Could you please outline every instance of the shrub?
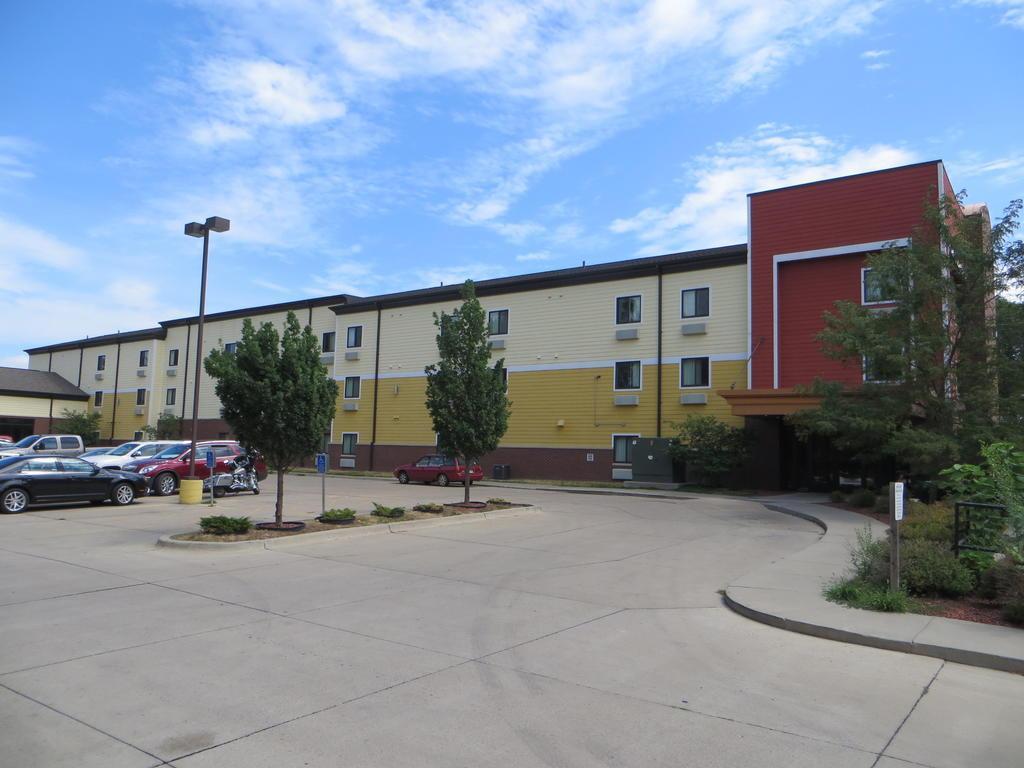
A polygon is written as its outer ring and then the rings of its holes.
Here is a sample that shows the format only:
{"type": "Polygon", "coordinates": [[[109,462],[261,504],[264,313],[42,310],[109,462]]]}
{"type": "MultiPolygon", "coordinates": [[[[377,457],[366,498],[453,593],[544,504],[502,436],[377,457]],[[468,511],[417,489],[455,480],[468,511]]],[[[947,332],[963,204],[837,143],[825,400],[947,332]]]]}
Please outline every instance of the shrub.
{"type": "Polygon", "coordinates": [[[844,503],[846,500],[846,495],[840,490],[833,490],[830,494],[830,498],[831,502],[836,503],[844,503]]]}
{"type": "Polygon", "coordinates": [[[422,503],[414,506],[413,510],[421,512],[436,513],[440,513],[444,511],[444,506],[436,503],[422,503]]]}
{"type": "Polygon", "coordinates": [[[978,589],[979,595],[987,599],[997,600],[1004,603],[1009,603],[1017,601],[1024,601],[1024,568],[1016,564],[1009,558],[1003,558],[995,563],[980,575],[978,589]]]}
{"type": "Polygon", "coordinates": [[[498,506],[507,506],[511,504],[508,500],[501,498],[490,498],[487,500],[487,504],[498,506]]]}
{"type": "Polygon", "coordinates": [[[1010,603],[1003,609],[1003,617],[1008,621],[1014,624],[1020,625],[1024,625],[1024,598],[1010,603]]]}
{"type": "Polygon", "coordinates": [[[673,423],[672,427],[678,431],[677,441],[670,445],[669,452],[675,461],[686,463],[688,470],[692,472],[700,482],[713,486],[720,485],[728,473],[742,464],[749,453],[750,441],[744,430],[726,424],[715,417],[707,415],[690,415],[681,423],[673,423]]]}
{"type": "Polygon", "coordinates": [[[907,505],[905,517],[900,526],[902,540],[925,540],[948,544],[952,542],[953,512],[949,507],[937,504],[925,504],[911,500],[907,505]]]}
{"type": "Polygon", "coordinates": [[[855,580],[877,586],[887,586],[889,574],[889,543],[884,539],[875,539],[869,525],[856,532],[856,543],[851,550],[851,560],[855,580]]]}
{"type": "Polygon", "coordinates": [[[849,503],[856,507],[863,508],[871,508],[875,503],[875,496],[874,492],[868,489],[863,488],[855,491],[849,496],[849,503]]]}
{"type": "Polygon", "coordinates": [[[959,562],[949,550],[939,543],[925,540],[906,541],[901,553],[901,578],[905,587],[909,593],[917,595],[940,595],[952,597],[962,596],[974,588],[974,577],[969,569],[963,563],[959,562]]]}
{"type": "Polygon", "coordinates": [[[333,508],[326,511],[321,515],[321,519],[327,521],[338,521],[351,520],[355,518],[356,514],[355,510],[348,508],[336,509],[338,508],[333,508]]]}
{"type": "Polygon", "coordinates": [[[374,509],[373,514],[376,516],[388,518],[401,518],[405,513],[405,509],[402,507],[390,507],[373,502],[374,509]]]}
{"type": "Polygon", "coordinates": [[[889,506],[889,498],[887,494],[883,494],[876,497],[873,508],[873,512],[880,514],[889,514],[890,511],[889,506]]]}
{"type": "Polygon", "coordinates": [[[248,532],[251,528],[251,520],[247,517],[232,517],[217,515],[219,516],[208,516],[200,519],[199,524],[202,532],[206,534],[221,535],[244,534],[248,532]]]}

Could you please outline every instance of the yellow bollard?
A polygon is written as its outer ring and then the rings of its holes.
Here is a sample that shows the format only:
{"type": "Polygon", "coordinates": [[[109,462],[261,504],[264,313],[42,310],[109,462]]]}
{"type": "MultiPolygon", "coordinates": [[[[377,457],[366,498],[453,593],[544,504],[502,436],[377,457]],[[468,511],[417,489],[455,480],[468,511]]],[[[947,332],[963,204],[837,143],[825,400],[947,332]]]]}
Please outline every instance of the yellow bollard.
{"type": "Polygon", "coordinates": [[[180,481],[179,494],[179,502],[182,504],[197,504],[201,503],[203,494],[203,481],[200,479],[183,479],[180,481]]]}

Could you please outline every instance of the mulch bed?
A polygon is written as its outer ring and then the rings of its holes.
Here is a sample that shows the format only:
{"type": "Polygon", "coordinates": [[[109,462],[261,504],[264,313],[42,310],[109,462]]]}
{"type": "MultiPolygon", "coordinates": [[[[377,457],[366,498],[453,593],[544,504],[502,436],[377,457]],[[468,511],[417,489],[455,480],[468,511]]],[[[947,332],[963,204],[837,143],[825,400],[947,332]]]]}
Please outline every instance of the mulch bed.
{"type": "Polygon", "coordinates": [[[1002,609],[994,602],[975,597],[964,598],[915,598],[916,602],[920,605],[924,614],[1000,626],[1020,628],[1005,619],[1002,614],[1002,609]]]}
{"type": "Polygon", "coordinates": [[[322,523],[315,519],[305,520],[305,528],[297,531],[284,531],[254,528],[245,534],[219,535],[205,534],[198,531],[175,535],[173,539],[187,541],[220,542],[234,542],[270,539],[326,531],[336,531],[351,528],[435,518],[529,506],[525,504],[509,504],[495,505],[485,504],[481,507],[473,506],[466,508],[460,503],[444,504],[444,510],[438,513],[420,512],[408,509],[401,518],[388,518],[365,514],[358,514],[352,523],[345,525],[322,523]]]}
{"type": "Polygon", "coordinates": [[[829,502],[823,505],[851,512],[867,517],[884,524],[889,524],[889,512],[883,513],[874,512],[871,508],[858,507],[843,503],[829,502]]]}

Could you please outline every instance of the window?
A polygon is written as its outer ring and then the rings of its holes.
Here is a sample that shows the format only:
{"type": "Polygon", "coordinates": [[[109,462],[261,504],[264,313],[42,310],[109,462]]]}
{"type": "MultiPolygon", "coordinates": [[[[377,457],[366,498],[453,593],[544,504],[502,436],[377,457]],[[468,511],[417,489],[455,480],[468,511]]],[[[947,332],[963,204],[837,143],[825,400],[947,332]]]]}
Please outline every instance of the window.
{"type": "Polygon", "coordinates": [[[58,442],[56,437],[45,437],[34,446],[34,450],[58,450],[58,442]]]}
{"type": "Polygon", "coordinates": [[[140,406],[145,405],[146,401],[146,389],[142,388],[137,389],[136,401],[136,405],[140,406]]]}
{"type": "Polygon", "coordinates": [[[344,397],[347,399],[356,399],[360,397],[360,376],[350,376],[345,378],[344,393],[344,397]]]}
{"type": "Polygon", "coordinates": [[[900,380],[901,376],[899,361],[891,359],[878,360],[865,356],[862,360],[863,381],[867,383],[889,384],[900,380]]]}
{"type": "Polygon", "coordinates": [[[879,275],[872,268],[865,268],[861,270],[862,278],[862,303],[863,305],[891,302],[892,298],[887,288],[882,282],[879,275]]]}
{"type": "Polygon", "coordinates": [[[341,454],[350,456],[356,454],[356,447],[358,440],[358,433],[343,433],[341,445],[341,454]]]}
{"type": "Polygon", "coordinates": [[[634,295],[632,296],[624,296],[616,298],[616,324],[620,324],[637,323],[641,322],[641,295],[634,295]]]}
{"type": "Polygon", "coordinates": [[[174,367],[178,365],[179,353],[179,349],[170,349],[168,355],[168,367],[174,367]]]}
{"type": "Polygon", "coordinates": [[[106,355],[101,355],[97,355],[96,371],[105,371],[106,355]]]}
{"type": "Polygon", "coordinates": [[[688,387],[708,387],[710,380],[710,366],[708,357],[696,357],[692,358],[682,358],[680,364],[680,386],[685,388],[688,387]]]}
{"type": "Polygon", "coordinates": [[[224,351],[228,354],[236,354],[237,350],[238,342],[230,342],[224,344],[224,351]]]}
{"type": "Polygon", "coordinates": [[[641,361],[615,362],[614,390],[637,390],[641,388],[641,361]]]}
{"type": "Polygon", "coordinates": [[[94,407],[101,407],[103,403],[103,397],[104,393],[101,391],[97,391],[94,395],[94,407]]]}
{"type": "Polygon", "coordinates": [[[176,401],[176,388],[169,388],[166,390],[165,403],[167,406],[171,406],[175,405],[176,401]]]}
{"type": "Polygon", "coordinates": [[[639,437],[639,435],[613,435],[613,463],[632,463],[632,457],[633,441],[639,437]]]}
{"type": "Polygon", "coordinates": [[[79,442],[77,438],[68,436],[60,438],[61,449],[75,449],[79,448],[79,442]]]}
{"type": "Polygon", "coordinates": [[[133,439],[136,440],[141,440],[143,436],[143,435],[142,431],[135,431],[134,434],[133,439]]]}
{"type": "Polygon", "coordinates": [[[31,459],[23,463],[20,470],[21,473],[32,474],[42,472],[61,472],[61,467],[57,458],[53,457],[42,457],[31,459]]]}
{"type": "Polygon", "coordinates": [[[335,341],[336,333],[333,331],[322,333],[322,343],[321,348],[323,353],[333,353],[335,350],[335,341]]]}
{"type": "Polygon", "coordinates": [[[684,289],[681,294],[681,318],[689,318],[708,317],[710,313],[710,288],[704,287],[702,288],[684,289]]]}
{"type": "Polygon", "coordinates": [[[358,348],[362,346],[362,334],[363,326],[358,325],[356,326],[351,326],[347,328],[346,343],[347,348],[358,348]]]}
{"type": "Polygon", "coordinates": [[[149,350],[140,350],[139,357],[139,363],[138,367],[148,367],[149,359],[149,350]]]}
{"type": "Polygon", "coordinates": [[[508,333],[508,322],[509,312],[506,308],[501,310],[493,310],[488,313],[488,329],[489,335],[504,335],[508,333]]]}
{"type": "Polygon", "coordinates": [[[68,472],[87,473],[91,474],[95,468],[91,463],[80,459],[64,457],[60,462],[64,471],[68,472]]]}

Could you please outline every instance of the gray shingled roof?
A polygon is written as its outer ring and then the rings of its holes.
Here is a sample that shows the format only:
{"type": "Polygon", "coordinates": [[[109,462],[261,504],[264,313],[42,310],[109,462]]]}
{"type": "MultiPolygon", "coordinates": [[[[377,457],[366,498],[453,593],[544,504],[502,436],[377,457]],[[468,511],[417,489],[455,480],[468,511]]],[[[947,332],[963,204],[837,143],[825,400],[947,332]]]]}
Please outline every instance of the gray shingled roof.
{"type": "Polygon", "coordinates": [[[65,379],[57,373],[26,369],[6,367],[0,367],[0,394],[17,396],[82,400],[88,400],[89,395],[81,389],[65,379]]]}

